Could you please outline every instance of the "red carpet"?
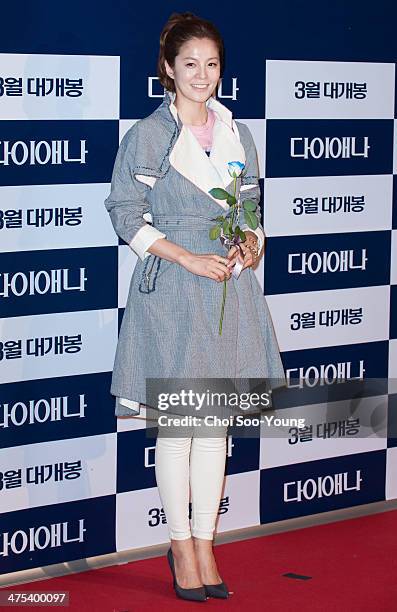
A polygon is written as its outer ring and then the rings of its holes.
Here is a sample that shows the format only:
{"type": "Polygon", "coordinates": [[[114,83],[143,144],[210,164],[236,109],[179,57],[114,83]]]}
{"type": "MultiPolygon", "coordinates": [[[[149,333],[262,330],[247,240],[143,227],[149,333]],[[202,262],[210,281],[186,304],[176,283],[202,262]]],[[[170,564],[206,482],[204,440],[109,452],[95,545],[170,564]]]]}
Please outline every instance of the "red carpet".
{"type": "Polygon", "coordinates": [[[225,601],[210,599],[203,603],[187,602],[176,598],[171,583],[171,574],[165,556],[43,581],[32,583],[13,589],[17,591],[36,590],[67,590],[71,593],[69,610],[83,612],[120,612],[165,609],[210,609],[239,610],[244,606],[247,611],[282,612],[290,607],[305,612],[393,612],[397,610],[397,510],[370,516],[217,546],[215,552],[220,573],[234,594],[225,601]],[[307,580],[285,577],[286,572],[311,577],[307,580]]]}

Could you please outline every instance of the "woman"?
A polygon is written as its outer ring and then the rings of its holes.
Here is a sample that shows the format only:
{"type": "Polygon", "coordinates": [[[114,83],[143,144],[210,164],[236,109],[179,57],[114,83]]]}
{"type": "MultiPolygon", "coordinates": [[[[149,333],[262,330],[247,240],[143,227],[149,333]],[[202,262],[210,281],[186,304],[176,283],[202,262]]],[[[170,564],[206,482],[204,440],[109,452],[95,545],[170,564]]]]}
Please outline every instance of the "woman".
{"type": "MultiPolygon", "coordinates": [[[[223,40],[213,24],[189,13],[171,15],[161,34],[157,76],[167,92],[163,102],[150,116],[139,121],[127,132],[120,145],[113,172],[111,192],[105,203],[116,232],[129,244],[139,258],[134,270],[116,352],[111,391],[116,397],[116,416],[138,414],[140,406],[146,403],[146,379],[245,378],[270,378],[284,381],[284,373],[268,307],[252,267],[263,250],[264,235],[261,223],[254,232],[242,225],[248,239],[241,245],[243,262],[235,246],[228,252],[219,240],[210,240],[209,231],[215,217],[225,212],[225,202],[214,198],[208,191],[214,187],[222,187],[232,193],[233,180],[228,173],[228,161],[245,163],[245,174],[241,181],[242,200],[250,198],[257,204],[256,214],[259,221],[259,175],[255,146],[247,126],[233,120],[231,112],[214,97],[223,69],[223,40]],[[222,336],[217,333],[225,278],[228,282],[222,336]],[[238,260],[243,269],[238,279],[231,275],[238,260]],[[149,212],[152,224],[147,223],[149,212]]],[[[227,598],[228,590],[217,569],[212,546],[225,469],[227,427],[220,426],[214,434],[196,436],[189,428],[186,435],[163,436],[161,426],[157,437],[155,468],[159,493],[167,519],[171,543],[168,556],[177,596],[202,602],[209,596],[227,598]],[[192,524],[188,518],[189,484],[192,498],[192,524]]]]}

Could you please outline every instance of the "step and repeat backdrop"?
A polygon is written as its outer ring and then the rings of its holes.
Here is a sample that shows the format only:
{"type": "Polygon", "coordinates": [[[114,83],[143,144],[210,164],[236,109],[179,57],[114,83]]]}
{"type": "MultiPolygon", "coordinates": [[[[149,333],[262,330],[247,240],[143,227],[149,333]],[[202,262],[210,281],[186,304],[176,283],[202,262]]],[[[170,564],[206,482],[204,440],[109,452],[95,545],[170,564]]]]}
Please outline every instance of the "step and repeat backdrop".
{"type": "MultiPolygon", "coordinates": [[[[144,419],[116,420],[109,386],[117,339],[136,255],[116,237],[104,205],[119,142],[129,127],[161,104],[164,92],[150,67],[138,95],[121,96],[128,88],[129,70],[123,70],[123,56],[2,53],[0,61],[0,574],[7,574],[48,565],[168,542],[167,520],[157,493],[154,469],[154,439],[147,438],[144,419]]],[[[299,408],[283,402],[278,414],[306,417],[309,424],[302,430],[292,426],[284,437],[266,433],[250,438],[229,435],[226,482],[219,510],[218,533],[397,497],[397,444],[392,427],[397,401],[390,382],[397,370],[396,215],[393,222],[393,197],[395,178],[395,63],[385,62],[261,60],[262,72],[255,77],[265,92],[262,105],[248,95],[244,66],[223,81],[217,95],[251,130],[258,148],[267,250],[256,273],[270,307],[290,387],[315,387],[319,393],[303,399],[299,408]],[[328,395],[342,380],[386,380],[386,384],[355,403],[349,416],[341,407],[345,397],[328,395]]]]}

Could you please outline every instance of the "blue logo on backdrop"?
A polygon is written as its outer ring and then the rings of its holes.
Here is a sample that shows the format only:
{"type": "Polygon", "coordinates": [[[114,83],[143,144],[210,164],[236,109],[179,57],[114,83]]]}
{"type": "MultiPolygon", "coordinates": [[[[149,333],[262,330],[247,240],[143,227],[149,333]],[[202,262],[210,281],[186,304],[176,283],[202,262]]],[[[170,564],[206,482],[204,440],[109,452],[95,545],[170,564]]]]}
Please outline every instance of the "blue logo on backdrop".
{"type": "Polygon", "coordinates": [[[7,513],[0,514],[0,553],[2,573],[8,573],[78,559],[82,559],[115,552],[115,516],[116,496],[112,495],[74,502],[62,503],[7,513]]]}
{"type": "Polygon", "coordinates": [[[111,373],[97,373],[94,374],[27,381],[0,385],[0,448],[5,448],[53,440],[69,439],[115,432],[117,423],[114,417],[114,398],[110,394],[111,373]]]}
{"type": "MultiPolygon", "coordinates": [[[[283,351],[283,364],[285,369],[289,371],[291,378],[309,376],[313,377],[316,373],[319,379],[324,378],[325,374],[324,369],[331,365],[334,379],[343,378],[350,379],[361,374],[366,378],[387,378],[388,372],[388,361],[389,345],[388,341],[373,342],[324,347],[295,351],[283,351]]],[[[331,376],[331,370],[327,370],[326,375],[331,376]]]]}
{"type": "Polygon", "coordinates": [[[261,470],[260,479],[260,523],[267,523],[302,516],[384,500],[385,496],[386,450],[364,453],[282,466],[274,468],[261,470]]]}
{"type": "Polygon", "coordinates": [[[266,177],[351,175],[376,174],[392,174],[393,146],[393,120],[279,120],[268,119],[266,123],[266,177]]]}
{"type": "Polygon", "coordinates": [[[97,247],[93,248],[23,252],[0,255],[0,317],[6,317],[50,313],[116,308],[118,303],[117,284],[117,276],[113,272],[117,269],[118,253],[114,247],[97,247]]]}
{"type": "Polygon", "coordinates": [[[266,295],[305,291],[314,291],[326,289],[337,289],[390,284],[390,253],[391,231],[379,231],[377,232],[364,232],[280,237],[267,239],[267,244],[264,283],[266,295]]]}
{"type": "Polygon", "coordinates": [[[2,121],[0,125],[0,185],[42,185],[110,182],[115,158],[119,142],[119,121],[88,120],[48,121],[34,120],[36,121],[2,121]]]}
{"type": "MultiPolygon", "coordinates": [[[[119,432],[117,439],[117,493],[149,488],[156,487],[154,467],[155,463],[155,453],[156,437],[149,437],[149,430],[147,428],[128,432],[119,432]],[[129,465],[130,469],[126,469],[129,465]]],[[[152,428],[151,432],[157,432],[156,428],[152,428]]]]}
{"type": "Polygon", "coordinates": [[[359,391],[362,396],[377,395],[381,393],[387,393],[387,385],[389,350],[388,340],[378,342],[364,343],[332,347],[324,347],[306,350],[283,352],[282,359],[289,388],[275,393],[273,399],[279,408],[342,400],[352,397],[359,391]],[[365,381],[359,385],[355,381],[365,381]]]}
{"type": "MultiPolygon", "coordinates": [[[[227,445],[228,453],[226,460],[226,474],[228,475],[246,472],[259,469],[260,430],[260,426],[256,427],[242,426],[243,427],[230,426],[228,429],[227,445]],[[258,437],[243,438],[245,428],[250,429],[250,435],[258,437]]],[[[249,415],[249,419],[260,418],[260,415],[249,415]]]]}

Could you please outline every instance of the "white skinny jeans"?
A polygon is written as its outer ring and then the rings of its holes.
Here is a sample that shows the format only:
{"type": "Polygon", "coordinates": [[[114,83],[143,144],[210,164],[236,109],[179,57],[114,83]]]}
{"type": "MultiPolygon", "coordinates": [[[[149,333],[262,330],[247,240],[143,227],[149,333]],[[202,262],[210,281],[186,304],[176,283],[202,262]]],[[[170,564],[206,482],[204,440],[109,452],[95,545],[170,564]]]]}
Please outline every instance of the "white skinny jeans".
{"type": "Polygon", "coordinates": [[[184,437],[178,438],[158,436],[156,441],[155,460],[155,474],[160,497],[167,520],[170,539],[183,540],[193,536],[209,540],[213,540],[223,484],[226,458],[226,427],[225,437],[184,437]],[[192,505],[192,520],[190,529],[189,512],[189,481],[192,505]]]}

